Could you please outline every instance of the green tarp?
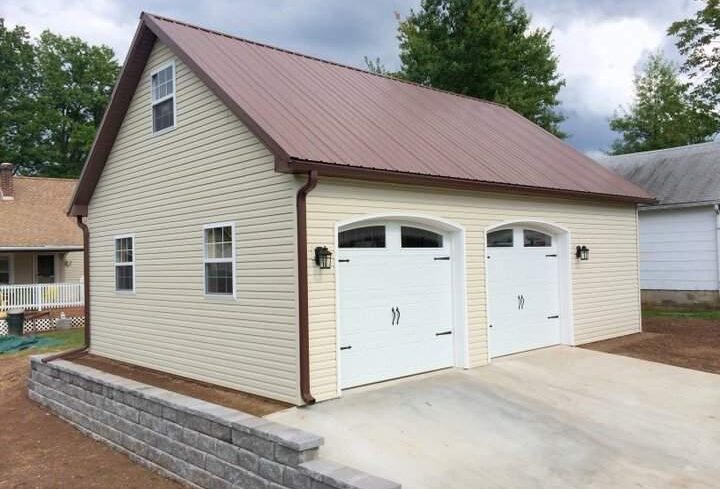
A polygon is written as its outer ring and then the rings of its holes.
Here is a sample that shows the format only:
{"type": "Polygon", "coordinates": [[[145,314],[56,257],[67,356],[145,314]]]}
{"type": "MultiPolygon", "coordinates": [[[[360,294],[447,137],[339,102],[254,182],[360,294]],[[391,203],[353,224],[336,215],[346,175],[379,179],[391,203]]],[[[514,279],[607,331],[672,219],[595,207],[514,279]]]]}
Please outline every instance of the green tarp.
{"type": "Polygon", "coordinates": [[[46,338],[38,336],[4,336],[0,338],[0,355],[6,353],[10,353],[25,350],[29,348],[43,348],[58,345],[62,342],[51,338],[46,338]]]}

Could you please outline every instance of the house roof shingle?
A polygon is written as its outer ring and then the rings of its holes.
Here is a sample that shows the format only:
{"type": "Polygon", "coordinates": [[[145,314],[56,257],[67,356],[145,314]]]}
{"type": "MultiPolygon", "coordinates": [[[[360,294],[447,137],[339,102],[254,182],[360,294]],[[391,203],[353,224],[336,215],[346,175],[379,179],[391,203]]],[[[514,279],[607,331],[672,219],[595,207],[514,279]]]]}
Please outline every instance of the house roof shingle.
{"type": "Polygon", "coordinates": [[[62,249],[82,249],[83,237],[73,218],[66,215],[66,208],[78,180],[14,176],[14,200],[0,200],[0,250],[27,248],[62,249]]]}
{"type": "Polygon", "coordinates": [[[598,158],[600,163],[625,178],[655,195],[658,200],[657,205],[671,205],[713,203],[720,202],[720,142],[709,142],[667,149],[598,158]]]}
{"type": "Polygon", "coordinates": [[[534,190],[636,201],[652,200],[645,191],[610,172],[588,157],[513,111],[501,105],[426,87],[261,44],[162,17],[144,13],[106,117],[110,131],[101,130],[73,204],[81,207],[87,204],[119,125],[129,102],[127,91],[134,91],[155,37],[163,42],[209,86],[273,151],[280,171],[298,172],[316,168],[321,175],[355,171],[354,176],[382,175],[380,177],[419,176],[431,181],[460,182],[488,187],[534,190]]]}

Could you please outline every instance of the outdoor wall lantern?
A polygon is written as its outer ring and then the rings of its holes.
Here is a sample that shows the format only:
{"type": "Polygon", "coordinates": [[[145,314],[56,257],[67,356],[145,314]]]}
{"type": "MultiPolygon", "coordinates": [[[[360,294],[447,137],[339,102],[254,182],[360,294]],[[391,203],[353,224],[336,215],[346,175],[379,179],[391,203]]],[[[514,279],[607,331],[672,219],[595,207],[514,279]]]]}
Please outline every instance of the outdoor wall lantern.
{"type": "Polygon", "coordinates": [[[320,269],[331,269],[331,262],[332,254],[326,246],[319,247],[321,246],[315,248],[315,261],[316,265],[318,265],[320,269]]]}
{"type": "Polygon", "coordinates": [[[585,245],[581,246],[579,244],[576,248],[576,258],[579,260],[583,261],[587,261],[589,258],[589,250],[585,245]]]}

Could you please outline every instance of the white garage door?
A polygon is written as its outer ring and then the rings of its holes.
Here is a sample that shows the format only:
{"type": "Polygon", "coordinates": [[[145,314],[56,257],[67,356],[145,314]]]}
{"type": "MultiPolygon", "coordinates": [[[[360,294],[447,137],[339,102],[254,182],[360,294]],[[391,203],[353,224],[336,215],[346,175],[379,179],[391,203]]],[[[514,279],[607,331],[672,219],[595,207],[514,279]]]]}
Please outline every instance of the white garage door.
{"type": "Polygon", "coordinates": [[[558,278],[558,264],[556,244],[553,236],[535,230],[518,227],[495,231],[488,234],[487,256],[489,332],[489,348],[491,357],[499,356],[561,343],[559,313],[558,278]]]}
{"type": "Polygon", "coordinates": [[[414,225],[395,223],[381,223],[342,231],[339,235],[338,261],[340,386],[345,388],[447,367],[453,365],[451,262],[448,237],[440,233],[414,225]]]}

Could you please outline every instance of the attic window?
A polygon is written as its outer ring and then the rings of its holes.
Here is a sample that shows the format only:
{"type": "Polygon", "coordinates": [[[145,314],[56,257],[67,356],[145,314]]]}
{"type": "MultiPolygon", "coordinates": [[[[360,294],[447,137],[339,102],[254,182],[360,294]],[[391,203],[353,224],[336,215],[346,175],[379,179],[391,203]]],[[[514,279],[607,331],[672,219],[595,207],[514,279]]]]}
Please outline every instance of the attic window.
{"type": "Polygon", "coordinates": [[[153,131],[156,134],[174,128],[175,122],[175,69],[174,62],[157,70],[151,74],[153,131]]]}

